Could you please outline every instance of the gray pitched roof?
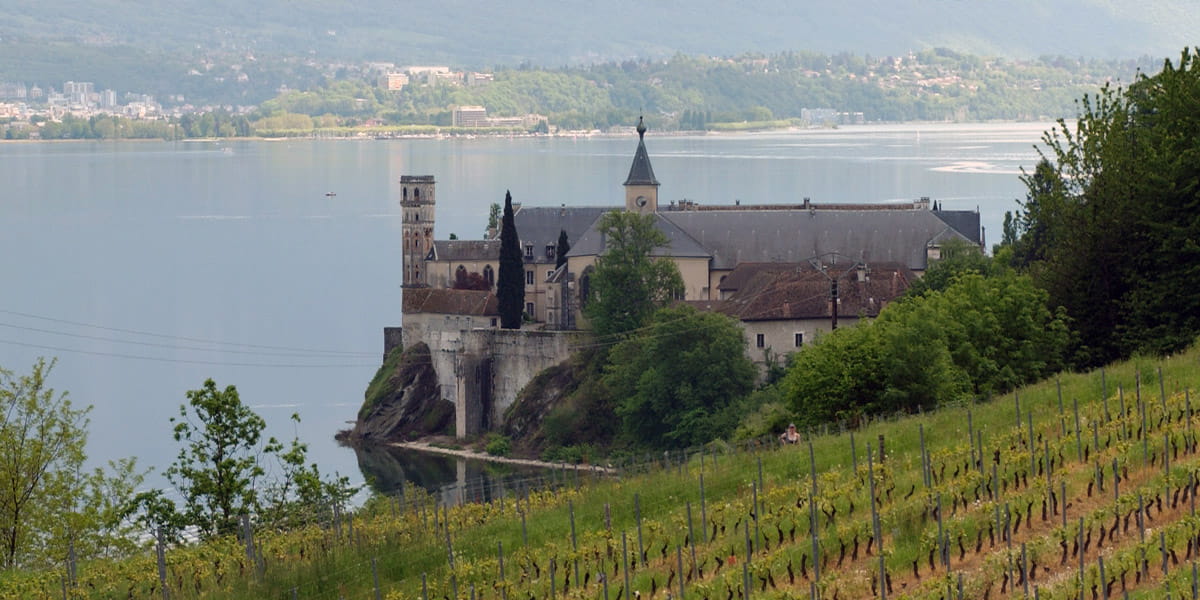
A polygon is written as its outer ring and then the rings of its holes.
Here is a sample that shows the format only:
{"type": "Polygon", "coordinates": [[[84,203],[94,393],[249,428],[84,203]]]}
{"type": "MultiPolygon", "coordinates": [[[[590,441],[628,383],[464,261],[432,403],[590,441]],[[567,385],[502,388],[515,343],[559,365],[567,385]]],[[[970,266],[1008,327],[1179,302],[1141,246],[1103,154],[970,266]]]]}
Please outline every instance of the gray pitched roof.
{"type": "Polygon", "coordinates": [[[930,211],[918,210],[857,211],[853,210],[781,210],[723,211],[683,211],[659,213],[712,253],[714,269],[731,269],[741,262],[796,262],[827,253],[838,253],[857,260],[897,262],[915,270],[926,268],[926,246],[931,240],[952,237],[967,239],[930,211]]]}
{"type": "Polygon", "coordinates": [[[629,173],[624,185],[660,185],[657,179],[655,178],[648,154],[643,140],[640,138],[629,173]]]}
{"type": "Polygon", "coordinates": [[[497,260],[499,256],[500,239],[493,240],[450,240],[434,241],[430,258],[443,261],[464,261],[487,260],[497,260]]]}
{"type": "MultiPolygon", "coordinates": [[[[670,243],[665,247],[656,248],[651,252],[652,256],[692,257],[708,258],[712,256],[711,252],[685,231],[664,217],[663,213],[655,213],[655,225],[666,236],[670,243]]],[[[572,247],[568,256],[589,256],[602,254],[605,248],[605,242],[603,237],[597,229],[597,223],[593,223],[584,235],[572,247]]]]}
{"type": "Polygon", "coordinates": [[[964,237],[977,245],[982,243],[980,224],[980,215],[977,211],[963,210],[937,210],[932,213],[950,226],[964,237]]]}
{"type": "MultiPolygon", "coordinates": [[[[556,248],[560,232],[567,231],[569,243],[574,244],[601,214],[614,208],[608,207],[522,207],[514,212],[514,221],[523,247],[527,244],[534,246],[533,260],[526,259],[526,263],[553,263],[556,259],[547,257],[545,251],[546,246],[553,244],[556,248]]],[[[482,240],[448,240],[434,241],[430,258],[445,261],[498,260],[500,248],[500,238],[482,240]]]]}
{"type": "MultiPolygon", "coordinates": [[[[529,207],[523,206],[514,213],[514,220],[522,246],[533,245],[533,261],[525,261],[536,263],[552,263],[556,260],[545,255],[546,246],[552,245],[556,247],[561,230],[566,232],[572,248],[584,234],[603,213],[613,209],[613,207],[529,207]]],[[[498,249],[499,240],[495,241],[498,249]]]]}

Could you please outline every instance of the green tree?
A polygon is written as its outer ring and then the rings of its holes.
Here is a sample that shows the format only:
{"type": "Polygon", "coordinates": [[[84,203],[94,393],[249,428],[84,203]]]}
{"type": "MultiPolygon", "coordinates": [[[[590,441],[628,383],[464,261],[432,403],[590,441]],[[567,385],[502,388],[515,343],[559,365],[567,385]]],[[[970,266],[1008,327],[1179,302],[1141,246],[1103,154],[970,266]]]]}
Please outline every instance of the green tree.
{"type": "Polygon", "coordinates": [[[264,447],[260,445],[266,422],[241,401],[236,388],[232,385],[220,390],[212,379],[207,379],[201,389],[187,391],[188,404],[180,406],[179,417],[170,419],[174,425],[174,439],[184,444],[175,461],[166,471],[169,481],[178,488],[185,501],[184,509],[190,523],[198,527],[205,536],[223,535],[237,531],[238,517],[252,513],[260,507],[256,482],[265,472],[260,460],[260,454],[278,452],[280,446],[272,437],[264,447]]]}
{"type": "Polygon", "coordinates": [[[570,250],[570,246],[567,234],[564,230],[560,230],[560,234],[557,241],[556,256],[556,269],[561,268],[567,261],[567,255],[570,250]]]}
{"type": "Polygon", "coordinates": [[[0,539],[0,566],[6,569],[37,563],[45,558],[45,551],[54,545],[54,529],[65,522],[63,517],[72,510],[84,488],[80,475],[85,456],[89,408],[75,408],[65,392],[57,393],[45,382],[55,363],[39,359],[28,375],[17,375],[0,368],[0,539]]]}
{"type": "Polygon", "coordinates": [[[1195,109],[1195,99],[1200,93],[1200,59],[1186,49],[1176,66],[1167,61],[1156,76],[1141,76],[1126,89],[1106,87],[1093,97],[1083,97],[1080,116],[1072,128],[1063,121],[1043,137],[1048,161],[1025,179],[1030,198],[1018,214],[1020,234],[1014,255],[1049,294],[1050,305],[1065,307],[1075,329],[1074,363],[1091,367],[1139,351],[1170,352],[1193,342],[1200,331],[1200,295],[1194,283],[1200,272],[1200,140],[1200,116],[1195,109]]]}
{"type": "Polygon", "coordinates": [[[636,444],[659,448],[682,448],[729,436],[742,416],[731,408],[753,388],[757,370],[746,356],[744,336],[736,321],[721,314],[697,311],[687,305],[660,309],[641,333],[617,345],[611,350],[603,381],[617,400],[616,411],[621,420],[623,434],[636,444]]]}
{"type": "Polygon", "coordinates": [[[941,291],[950,286],[955,277],[962,273],[973,272],[989,276],[1001,269],[977,246],[962,240],[952,239],[946,241],[941,248],[941,258],[931,264],[922,276],[911,283],[906,293],[909,297],[925,294],[930,291],[941,291]]]}
{"type": "Polygon", "coordinates": [[[513,212],[511,194],[506,192],[501,232],[500,236],[501,242],[497,288],[501,327],[507,329],[520,329],[524,307],[525,277],[524,261],[513,212]]]}
{"type": "Polygon", "coordinates": [[[485,234],[489,235],[498,229],[500,223],[503,207],[498,203],[492,203],[489,208],[489,213],[487,229],[485,234]]]}
{"type": "Polygon", "coordinates": [[[683,281],[674,262],[667,258],[651,256],[654,249],[668,246],[669,240],[656,226],[656,216],[622,211],[610,211],[601,216],[597,228],[606,244],[591,276],[584,311],[597,335],[602,338],[631,331],[642,326],[655,311],[683,294],[683,281]]]}
{"type": "MultiPolygon", "coordinates": [[[[357,487],[351,486],[347,477],[337,476],[331,479],[323,478],[317,464],[307,462],[307,445],[294,438],[286,450],[281,448],[277,456],[282,475],[280,479],[265,489],[262,510],[259,516],[265,522],[277,527],[293,527],[308,523],[319,517],[331,516],[332,506],[344,504],[357,491],[357,487]]],[[[299,424],[300,418],[297,413],[290,417],[295,424],[299,424]]]]}

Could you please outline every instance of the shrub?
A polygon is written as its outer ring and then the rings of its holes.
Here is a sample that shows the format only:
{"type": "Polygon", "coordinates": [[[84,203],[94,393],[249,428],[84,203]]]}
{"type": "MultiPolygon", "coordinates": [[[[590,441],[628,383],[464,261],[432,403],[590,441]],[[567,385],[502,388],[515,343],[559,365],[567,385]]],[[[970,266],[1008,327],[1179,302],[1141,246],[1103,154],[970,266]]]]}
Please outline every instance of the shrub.
{"type": "Polygon", "coordinates": [[[511,440],[506,436],[494,433],[489,434],[485,448],[485,450],[489,455],[502,457],[507,456],[511,453],[511,440]]]}

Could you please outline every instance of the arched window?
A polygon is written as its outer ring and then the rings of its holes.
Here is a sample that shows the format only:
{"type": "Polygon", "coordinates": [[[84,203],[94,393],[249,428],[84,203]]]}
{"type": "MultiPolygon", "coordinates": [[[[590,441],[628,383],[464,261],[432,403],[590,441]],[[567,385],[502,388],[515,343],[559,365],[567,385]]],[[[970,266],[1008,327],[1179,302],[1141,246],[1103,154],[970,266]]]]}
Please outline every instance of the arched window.
{"type": "Polygon", "coordinates": [[[402,190],[402,201],[407,201],[408,197],[408,192],[407,187],[403,187],[402,190]]]}
{"type": "Polygon", "coordinates": [[[489,286],[494,286],[495,282],[495,278],[494,271],[490,264],[484,266],[483,273],[483,279],[487,282],[489,286]]]}
{"type": "Polygon", "coordinates": [[[418,201],[420,196],[419,192],[419,188],[414,188],[413,193],[413,197],[414,201],[418,201]]]}
{"type": "Polygon", "coordinates": [[[591,275],[594,270],[592,266],[588,266],[584,271],[580,278],[580,285],[579,289],[580,297],[580,307],[586,307],[590,299],[590,281],[591,275]]]}

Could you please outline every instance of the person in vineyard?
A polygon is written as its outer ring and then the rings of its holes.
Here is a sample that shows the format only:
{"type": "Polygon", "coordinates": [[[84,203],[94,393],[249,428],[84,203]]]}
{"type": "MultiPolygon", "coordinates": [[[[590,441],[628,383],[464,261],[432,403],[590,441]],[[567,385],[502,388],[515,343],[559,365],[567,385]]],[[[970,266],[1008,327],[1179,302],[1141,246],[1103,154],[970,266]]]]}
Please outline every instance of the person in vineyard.
{"type": "Polygon", "coordinates": [[[797,444],[801,440],[794,423],[788,425],[788,427],[786,431],[779,436],[780,442],[785,445],[790,444],[797,444]]]}

